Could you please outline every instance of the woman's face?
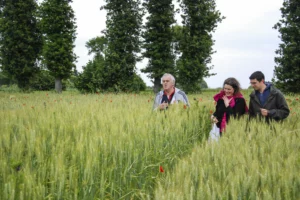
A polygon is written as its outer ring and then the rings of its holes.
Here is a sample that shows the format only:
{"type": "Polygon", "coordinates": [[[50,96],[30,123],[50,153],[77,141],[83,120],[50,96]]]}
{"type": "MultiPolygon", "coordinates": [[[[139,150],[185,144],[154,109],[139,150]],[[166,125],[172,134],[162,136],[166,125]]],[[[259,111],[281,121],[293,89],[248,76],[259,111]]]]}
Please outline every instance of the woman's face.
{"type": "Polygon", "coordinates": [[[224,87],[224,91],[226,96],[233,96],[234,92],[234,88],[232,86],[225,84],[224,87]]]}

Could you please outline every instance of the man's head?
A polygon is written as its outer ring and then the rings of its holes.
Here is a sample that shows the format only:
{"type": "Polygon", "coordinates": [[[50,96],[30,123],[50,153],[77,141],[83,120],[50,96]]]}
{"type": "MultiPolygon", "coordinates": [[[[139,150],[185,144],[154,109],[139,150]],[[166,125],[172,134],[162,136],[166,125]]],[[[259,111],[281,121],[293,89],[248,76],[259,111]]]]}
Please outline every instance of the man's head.
{"type": "Polygon", "coordinates": [[[265,79],[264,75],[261,71],[257,71],[253,73],[252,73],[250,77],[249,76],[251,86],[252,86],[254,90],[259,90],[263,88],[264,86],[265,88],[265,82],[264,78],[265,79]]]}
{"type": "Polygon", "coordinates": [[[166,73],[162,76],[161,81],[162,86],[163,84],[163,88],[164,90],[168,90],[172,89],[175,85],[175,79],[173,75],[166,73]]]}

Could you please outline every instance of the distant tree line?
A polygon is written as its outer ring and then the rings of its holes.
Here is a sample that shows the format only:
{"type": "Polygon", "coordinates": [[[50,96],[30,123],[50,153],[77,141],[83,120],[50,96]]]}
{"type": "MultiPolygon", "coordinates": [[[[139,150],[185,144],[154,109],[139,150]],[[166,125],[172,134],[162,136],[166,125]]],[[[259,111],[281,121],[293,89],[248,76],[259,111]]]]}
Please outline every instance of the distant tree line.
{"type": "Polygon", "coordinates": [[[213,66],[208,66],[211,60],[212,48],[214,42],[211,34],[222,19],[220,12],[216,10],[215,0],[184,0],[180,1],[180,5],[182,13],[182,26],[177,25],[173,15],[180,10],[176,10],[172,0],[147,0],[141,1],[105,0],[106,4],[100,9],[105,9],[107,13],[106,22],[106,28],[101,36],[91,39],[87,44],[90,53],[94,53],[94,58],[84,68],[76,85],[82,89],[89,90],[96,88],[100,88],[104,90],[113,90],[128,91],[145,87],[140,77],[136,75],[136,63],[143,58],[148,58],[148,65],[140,71],[147,73],[154,83],[154,92],[156,92],[161,88],[160,79],[164,73],[172,73],[177,79],[177,83],[187,92],[199,91],[203,85],[203,78],[212,75],[209,71],[213,66]],[[147,13],[146,22],[143,24],[142,18],[147,13]]]}
{"type": "MultiPolygon", "coordinates": [[[[200,91],[205,84],[204,78],[215,75],[209,71],[212,69],[211,58],[214,42],[212,35],[218,25],[224,18],[216,8],[215,0],[178,0],[179,9],[175,9],[174,0],[106,0],[101,9],[106,11],[106,29],[98,36],[89,40],[86,45],[93,58],[84,66],[82,72],[77,72],[75,64],[77,58],[74,52],[74,42],[76,38],[76,23],[74,13],[71,6],[72,0],[65,1],[45,0],[39,5],[36,0],[15,1],[11,0],[1,0],[0,5],[0,83],[4,82],[15,83],[24,91],[31,89],[47,89],[51,84],[60,93],[63,88],[63,81],[71,80],[76,88],[85,92],[111,91],[115,92],[138,91],[145,90],[146,85],[137,72],[136,64],[143,59],[147,58],[148,64],[141,71],[153,80],[153,89],[156,93],[160,88],[160,78],[165,73],[172,73],[177,79],[177,84],[187,92],[200,91]],[[175,19],[176,12],[180,14],[182,22],[179,26],[175,19]],[[145,15],[146,22],[142,23],[145,15]]],[[[279,56],[275,58],[277,65],[274,71],[276,84],[286,91],[299,92],[299,57],[299,3],[294,0],[285,0],[281,9],[282,19],[273,27],[279,30],[283,42],[276,52],[279,56]]]]}
{"type": "Polygon", "coordinates": [[[195,1],[187,0],[182,0],[181,5],[183,13],[183,26],[175,27],[174,16],[175,12],[172,0],[137,0],[133,1],[115,0],[105,0],[105,4],[101,9],[107,10],[106,27],[102,36],[95,37],[86,43],[90,54],[94,55],[93,59],[88,62],[81,73],[75,73],[75,66],[76,56],[74,52],[74,43],[76,36],[76,25],[74,13],[70,5],[72,1],[43,0],[41,4],[34,0],[15,1],[11,0],[3,0],[0,4],[0,54],[1,76],[10,80],[10,83],[15,83],[24,91],[31,89],[44,89],[49,88],[49,84],[54,84],[57,92],[62,92],[62,80],[71,79],[79,90],[90,92],[103,91],[138,91],[146,89],[146,85],[136,71],[136,63],[147,57],[150,63],[141,71],[147,73],[154,81],[154,91],[160,90],[160,77],[167,72],[172,73],[182,81],[177,83],[187,90],[192,91],[199,89],[204,77],[209,76],[207,64],[209,63],[213,41],[210,34],[221,20],[220,13],[216,11],[214,1],[208,0],[195,1]],[[143,26],[143,17],[148,13],[147,21],[143,26]],[[193,52],[198,52],[195,56],[193,52]]]}

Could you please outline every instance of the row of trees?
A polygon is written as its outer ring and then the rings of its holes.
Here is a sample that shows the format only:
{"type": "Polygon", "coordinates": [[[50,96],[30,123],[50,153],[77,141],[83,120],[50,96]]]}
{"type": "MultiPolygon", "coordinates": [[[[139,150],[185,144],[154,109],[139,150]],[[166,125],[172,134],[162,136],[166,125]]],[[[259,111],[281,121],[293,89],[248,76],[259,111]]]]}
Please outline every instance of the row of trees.
{"type": "Polygon", "coordinates": [[[143,3],[139,0],[132,1],[116,0],[105,0],[106,5],[101,8],[107,10],[106,28],[103,32],[104,36],[91,39],[87,44],[91,54],[94,53],[94,59],[88,63],[83,72],[80,76],[78,84],[87,88],[94,89],[94,86],[99,87],[105,90],[109,89],[130,90],[139,86],[139,82],[136,73],[136,63],[143,58],[148,58],[148,65],[141,71],[148,74],[154,84],[154,93],[160,89],[160,78],[165,73],[172,73],[177,77],[178,83],[186,92],[200,90],[201,85],[203,78],[213,75],[209,73],[212,50],[214,42],[211,34],[222,19],[220,12],[216,10],[215,0],[181,0],[180,4],[182,16],[182,26],[175,25],[175,21],[174,16],[176,11],[172,0],[144,0],[143,3]],[[144,26],[142,19],[147,12],[146,22],[144,26]],[[91,70],[95,73],[91,77],[91,70]]]}
{"type": "MultiPolygon", "coordinates": [[[[216,10],[216,5],[214,0],[179,0],[181,10],[182,26],[175,25],[174,15],[176,11],[172,0],[146,0],[142,1],[105,0],[106,5],[101,8],[107,11],[106,29],[103,37],[95,38],[91,40],[86,46],[91,49],[91,43],[101,39],[106,41],[103,49],[99,47],[102,57],[96,52],[94,60],[89,63],[83,73],[90,70],[92,65],[101,76],[102,83],[100,88],[118,88],[122,90],[126,90],[132,85],[135,72],[135,64],[142,58],[148,58],[148,64],[141,72],[148,73],[154,84],[154,93],[160,89],[160,77],[167,72],[174,74],[177,78],[177,83],[187,92],[199,91],[204,77],[208,77],[215,74],[209,73],[213,66],[210,66],[214,42],[211,35],[223,18],[218,10],[216,10]],[[146,23],[142,27],[142,15],[147,11],[146,23]]],[[[282,43],[276,53],[279,56],[275,58],[276,65],[274,72],[277,86],[283,90],[289,92],[300,92],[300,87],[298,87],[300,80],[300,59],[299,55],[300,51],[300,36],[299,32],[300,6],[299,2],[295,0],[284,0],[283,7],[281,8],[282,18],[274,27],[280,31],[282,43]]],[[[97,77],[92,80],[97,81],[97,77]]],[[[104,44],[103,41],[99,44],[104,44]]]]}
{"type": "Polygon", "coordinates": [[[55,87],[58,93],[62,91],[62,79],[70,77],[75,65],[76,55],[73,53],[76,30],[75,18],[74,13],[70,5],[71,0],[64,0],[60,1],[54,0],[44,0],[39,7],[35,0],[24,0],[20,1],[8,0],[2,0],[0,4],[0,63],[3,73],[11,79],[14,79],[22,90],[28,90],[31,82],[38,73],[45,67],[55,79],[55,87]]]}
{"type": "MultiPolygon", "coordinates": [[[[177,83],[187,92],[199,90],[204,77],[211,76],[210,70],[211,56],[214,52],[212,48],[214,44],[212,33],[223,18],[217,9],[214,0],[178,0],[181,10],[175,10],[172,0],[114,0],[104,0],[106,4],[100,9],[105,9],[107,13],[106,22],[106,28],[103,32],[103,36],[91,39],[86,45],[90,54],[94,54],[94,58],[88,62],[83,71],[75,80],[75,85],[78,89],[93,92],[98,90],[131,91],[141,90],[147,86],[136,73],[136,64],[143,58],[148,58],[148,65],[141,71],[148,74],[153,81],[155,93],[160,89],[160,77],[167,72],[174,74],[177,78],[177,83]],[[182,26],[175,25],[175,12],[181,12],[182,26]],[[143,25],[143,16],[146,16],[146,23],[143,25]]],[[[62,80],[70,77],[75,68],[76,56],[73,51],[76,32],[76,26],[74,13],[70,5],[72,0],[44,0],[39,6],[36,0],[15,1],[11,0],[1,0],[0,5],[0,66],[3,73],[10,79],[14,79],[22,90],[27,90],[30,86],[30,82],[37,80],[36,76],[49,73],[55,80],[55,88],[59,93],[62,89],[62,80]]],[[[299,92],[298,84],[300,80],[299,65],[299,36],[299,3],[294,0],[285,0],[282,9],[282,19],[273,27],[281,33],[282,43],[277,51],[275,73],[277,85],[285,91],[299,92]]]]}

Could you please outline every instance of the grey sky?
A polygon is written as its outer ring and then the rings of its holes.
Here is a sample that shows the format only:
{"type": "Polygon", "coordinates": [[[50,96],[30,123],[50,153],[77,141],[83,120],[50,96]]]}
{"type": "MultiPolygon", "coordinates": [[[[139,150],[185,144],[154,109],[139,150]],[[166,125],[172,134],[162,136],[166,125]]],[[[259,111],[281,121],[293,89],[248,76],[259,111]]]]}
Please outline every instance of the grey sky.
{"type": "MultiPolygon", "coordinates": [[[[234,77],[239,80],[243,89],[249,86],[249,77],[252,72],[259,70],[264,72],[267,81],[273,77],[275,51],[278,47],[280,42],[278,31],[273,29],[274,24],[278,22],[281,16],[280,9],[284,0],[216,0],[217,8],[226,18],[223,22],[219,24],[213,36],[216,41],[213,49],[217,51],[212,57],[212,65],[214,65],[212,72],[217,73],[217,75],[205,79],[210,88],[222,87],[223,81],[229,77],[234,77]]],[[[101,32],[105,27],[106,14],[104,10],[100,11],[100,7],[105,4],[103,0],[87,0],[83,1],[75,0],[72,5],[77,19],[77,38],[75,44],[75,53],[79,56],[77,64],[77,68],[80,72],[83,66],[93,57],[87,55],[88,52],[84,44],[91,38],[101,35],[101,32]]],[[[140,73],[147,85],[152,85],[146,74],[140,73]]],[[[145,60],[137,64],[138,69],[143,68],[148,62],[145,60]]]]}

